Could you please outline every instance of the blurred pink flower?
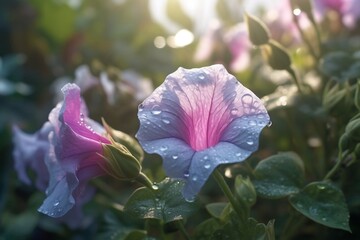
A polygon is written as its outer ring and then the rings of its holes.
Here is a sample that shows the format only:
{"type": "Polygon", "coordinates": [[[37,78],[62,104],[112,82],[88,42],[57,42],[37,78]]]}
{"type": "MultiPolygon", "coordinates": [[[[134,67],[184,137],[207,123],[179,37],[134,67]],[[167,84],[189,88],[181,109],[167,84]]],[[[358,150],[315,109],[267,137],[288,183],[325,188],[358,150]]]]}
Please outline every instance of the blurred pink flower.
{"type": "Polygon", "coordinates": [[[250,50],[252,46],[249,39],[247,28],[245,23],[239,23],[233,27],[227,32],[225,36],[225,40],[228,46],[232,56],[232,59],[230,65],[231,70],[235,72],[245,70],[249,66],[250,62],[250,50]]]}

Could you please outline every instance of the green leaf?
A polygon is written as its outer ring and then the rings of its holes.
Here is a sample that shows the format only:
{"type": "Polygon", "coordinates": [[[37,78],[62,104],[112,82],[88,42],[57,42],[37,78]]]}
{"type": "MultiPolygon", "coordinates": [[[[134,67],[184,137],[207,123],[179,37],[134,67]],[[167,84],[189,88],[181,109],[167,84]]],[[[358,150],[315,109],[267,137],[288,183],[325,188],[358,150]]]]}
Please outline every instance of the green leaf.
{"type": "Polygon", "coordinates": [[[100,233],[96,236],[96,239],[106,239],[127,240],[125,239],[132,240],[139,240],[144,239],[145,235],[146,237],[146,232],[143,230],[138,229],[133,225],[135,224],[126,223],[126,219],[119,219],[115,214],[111,212],[107,212],[105,215],[104,227],[100,229],[100,233]]]}
{"type": "Polygon", "coordinates": [[[330,183],[328,182],[313,182],[308,185],[302,190],[298,193],[290,197],[289,200],[292,206],[298,211],[307,217],[320,224],[333,228],[342,229],[350,232],[349,221],[349,212],[342,191],[330,183]]]}
{"type": "Polygon", "coordinates": [[[236,239],[259,240],[271,240],[275,239],[273,221],[271,221],[266,225],[262,223],[258,223],[254,218],[250,218],[245,222],[241,222],[236,214],[233,211],[230,216],[230,221],[225,222],[225,223],[222,227],[215,230],[210,239],[214,240],[227,239],[236,239]]]}
{"type": "Polygon", "coordinates": [[[208,219],[203,222],[196,227],[194,235],[192,239],[201,240],[209,240],[215,231],[221,228],[220,222],[216,219],[213,218],[209,219],[208,219]]]}
{"type": "Polygon", "coordinates": [[[159,219],[165,222],[165,223],[173,221],[182,219],[190,215],[194,211],[196,207],[196,203],[186,202],[181,193],[185,182],[181,181],[167,178],[159,183],[157,190],[152,190],[148,188],[140,188],[135,191],[130,197],[127,202],[123,210],[128,214],[137,218],[152,219],[159,219]]]}
{"type": "Polygon", "coordinates": [[[258,194],[260,196],[273,199],[285,197],[291,194],[299,192],[299,191],[303,184],[304,180],[304,168],[303,163],[299,156],[294,153],[290,152],[286,152],[277,154],[259,162],[254,171],[255,179],[253,183],[258,194]]]}
{"type": "Polygon", "coordinates": [[[210,215],[218,219],[220,219],[223,211],[228,204],[229,203],[221,202],[219,203],[211,203],[206,205],[206,208],[210,215]]]}

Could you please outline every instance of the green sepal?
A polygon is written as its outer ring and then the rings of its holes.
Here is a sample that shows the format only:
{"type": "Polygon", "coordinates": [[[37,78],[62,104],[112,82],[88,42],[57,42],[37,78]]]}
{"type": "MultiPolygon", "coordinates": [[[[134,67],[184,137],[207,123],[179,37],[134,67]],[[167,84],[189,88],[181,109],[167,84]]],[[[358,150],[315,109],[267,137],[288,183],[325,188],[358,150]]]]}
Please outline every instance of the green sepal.
{"type": "Polygon", "coordinates": [[[127,134],[121,131],[116,130],[112,128],[108,125],[104,119],[102,119],[102,122],[105,129],[108,135],[112,136],[111,137],[114,141],[123,145],[131,152],[131,154],[141,162],[143,160],[144,156],[144,152],[140,145],[134,138],[127,134]]]}
{"type": "Polygon", "coordinates": [[[102,157],[106,162],[104,169],[108,174],[118,179],[123,180],[129,180],[134,179],[138,177],[141,171],[141,165],[139,161],[134,157],[126,147],[116,142],[111,139],[112,144],[102,144],[103,149],[103,153],[102,157]]]}

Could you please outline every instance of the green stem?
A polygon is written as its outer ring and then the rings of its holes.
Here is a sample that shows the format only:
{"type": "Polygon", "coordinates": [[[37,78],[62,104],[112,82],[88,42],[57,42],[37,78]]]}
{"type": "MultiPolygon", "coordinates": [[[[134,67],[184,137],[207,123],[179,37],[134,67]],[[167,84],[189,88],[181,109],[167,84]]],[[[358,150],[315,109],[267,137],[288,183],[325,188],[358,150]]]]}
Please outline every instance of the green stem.
{"type": "Polygon", "coordinates": [[[339,151],[339,153],[338,158],[336,163],[333,167],[327,174],[324,178],[323,180],[329,180],[338,170],[341,166],[342,161],[345,157],[347,155],[345,152],[345,156],[342,156],[342,151],[339,151]]]}
{"type": "MultiPolygon", "coordinates": [[[[293,22],[295,23],[296,27],[298,30],[301,36],[301,37],[307,46],[311,55],[315,58],[313,59],[318,59],[318,57],[313,48],[313,47],[308,39],[305,34],[303,30],[300,26],[298,18],[293,14],[292,13],[293,22]]],[[[294,6],[292,1],[290,0],[291,9],[294,9],[294,6]]]]}
{"type": "Polygon", "coordinates": [[[231,191],[224,178],[218,169],[215,169],[213,173],[213,175],[215,179],[219,186],[222,190],[232,206],[234,210],[243,221],[245,221],[246,217],[246,212],[244,212],[240,205],[239,205],[231,191]]]}
{"type": "Polygon", "coordinates": [[[289,68],[285,70],[290,74],[294,81],[297,87],[299,92],[301,93],[299,94],[303,94],[302,88],[299,80],[297,76],[297,75],[293,69],[294,68],[289,67],[289,68]]]}
{"type": "Polygon", "coordinates": [[[296,212],[293,212],[285,224],[282,235],[280,238],[282,240],[288,240],[292,239],[292,238],[297,231],[303,224],[306,219],[305,217],[296,212]]]}
{"type": "Polygon", "coordinates": [[[178,228],[184,236],[186,240],[190,240],[191,239],[186,230],[184,226],[183,221],[177,221],[176,224],[178,228]]]}

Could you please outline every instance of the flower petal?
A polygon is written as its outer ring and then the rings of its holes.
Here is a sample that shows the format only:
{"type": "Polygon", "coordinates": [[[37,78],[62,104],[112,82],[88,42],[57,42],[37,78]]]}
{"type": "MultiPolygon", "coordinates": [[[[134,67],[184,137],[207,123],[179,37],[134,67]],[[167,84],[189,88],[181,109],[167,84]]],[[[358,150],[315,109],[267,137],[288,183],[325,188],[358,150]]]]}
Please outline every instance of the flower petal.
{"type": "Polygon", "coordinates": [[[183,196],[189,200],[193,199],[200,190],[216,167],[221,164],[234,163],[240,162],[246,159],[252,152],[248,150],[241,148],[231,143],[225,142],[220,142],[214,147],[205,150],[200,152],[195,153],[191,161],[191,165],[189,171],[189,176],[186,182],[185,186],[183,190],[183,196]]]}
{"type": "Polygon", "coordinates": [[[160,139],[147,142],[143,142],[143,149],[149,153],[156,153],[162,156],[163,160],[163,164],[167,175],[176,178],[185,178],[187,177],[190,165],[194,152],[186,143],[181,140],[174,138],[168,138],[164,139],[160,139]]]}
{"type": "Polygon", "coordinates": [[[37,177],[36,181],[36,185],[38,189],[44,191],[48,183],[49,175],[43,160],[48,151],[49,144],[47,138],[48,140],[48,135],[52,128],[51,124],[48,122],[46,122],[41,129],[37,132],[33,134],[27,134],[21,131],[17,126],[13,126],[13,137],[14,149],[13,154],[15,162],[15,167],[17,171],[19,177],[21,181],[27,184],[32,184],[27,174],[27,168],[29,167],[36,172],[37,177]]]}

